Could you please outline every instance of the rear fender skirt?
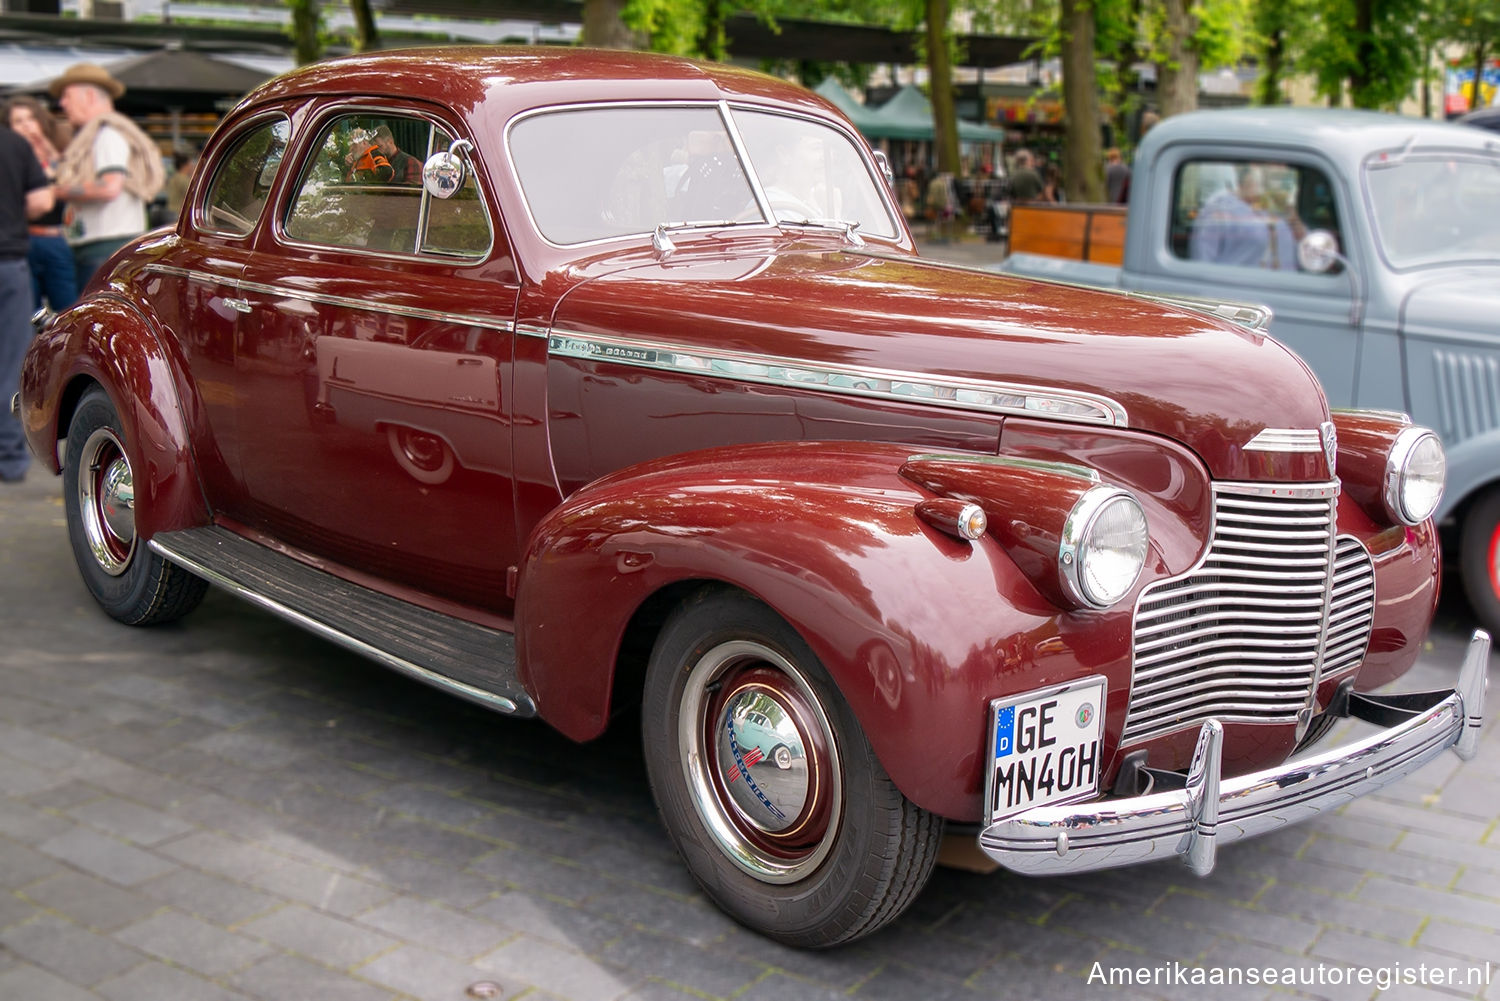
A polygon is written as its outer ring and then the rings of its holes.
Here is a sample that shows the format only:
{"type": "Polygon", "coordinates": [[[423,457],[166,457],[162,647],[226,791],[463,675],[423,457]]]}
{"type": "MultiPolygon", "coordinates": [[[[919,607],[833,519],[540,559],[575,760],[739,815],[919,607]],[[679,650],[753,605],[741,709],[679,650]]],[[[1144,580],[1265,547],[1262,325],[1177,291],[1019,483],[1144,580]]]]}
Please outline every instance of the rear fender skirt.
{"type": "Polygon", "coordinates": [[[955,819],[978,819],[988,699],[1100,672],[1111,680],[1105,753],[1118,737],[1129,673],[1130,602],[1110,611],[1061,612],[1040,595],[990,535],[969,543],[943,534],[918,519],[914,506],[929,495],[897,474],[914,450],[900,445],[812,442],[715,449],[645,463],[611,475],[576,492],[539,524],[529,542],[519,578],[516,620],[521,679],[535,698],[539,716],[579,741],[599,735],[608,717],[617,658],[630,618],[653,593],[682,582],[717,582],[744,590],[762,600],[790,623],[815,651],[856,713],[881,763],[906,796],[928,809],[955,819]]]}
{"type": "Polygon", "coordinates": [[[137,511],[137,531],[146,539],[160,531],[206,524],[210,518],[193,459],[182,400],[184,391],[192,393],[183,359],[170,339],[159,337],[151,320],[123,298],[99,295],[63,314],[37,337],[22,375],[23,400],[22,423],[33,451],[55,473],[60,471],[58,439],[67,434],[61,411],[68,388],[84,378],[101,384],[110,396],[120,417],[129,449],[137,498],[143,500],[137,511]]]}

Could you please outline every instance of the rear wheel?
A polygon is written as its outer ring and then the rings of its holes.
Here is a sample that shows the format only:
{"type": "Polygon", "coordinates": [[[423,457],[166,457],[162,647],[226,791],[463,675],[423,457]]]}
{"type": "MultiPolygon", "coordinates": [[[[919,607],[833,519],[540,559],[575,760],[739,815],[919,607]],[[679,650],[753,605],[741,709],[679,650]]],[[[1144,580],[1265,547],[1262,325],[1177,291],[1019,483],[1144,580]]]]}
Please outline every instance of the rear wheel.
{"type": "Polygon", "coordinates": [[[129,625],[146,625],[174,620],[190,612],[201,600],[208,584],[151,552],[136,533],[136,500],[132,468],[118,414],[104,389],[95,387],[83,396],[70,422],[63,476],[63,490],[70,543],[85,586],[108,614],[129,625]]]}
{"type": "Polygon", "coordinates": [[[897,790],[873,754],[853,714],[810,649],[787,623],[752,597],[725,589],[708,589],[686,603],[668,621],[653,652],[647,673],[642,721],[648,774],[664,823],[695,878],[722,908],[741,922],[773,938],[800,947],[829,947],[865,936],[897,917],[924,886],[934,866],[942,833],[942,820],[911,803],[897,790]],[[763,761],[756,747],[739,743],[739,722],[752,711],[765,715],[787,746],[763,761]]]}
{"type": "Polygon", "coordinates": [[[1463,524],[1460,543],[1460,566],[1467,597],[1481,625],[1493,635],[1500,635],[1500,489],[1491,489],[1470,507],[1463,524]]]}

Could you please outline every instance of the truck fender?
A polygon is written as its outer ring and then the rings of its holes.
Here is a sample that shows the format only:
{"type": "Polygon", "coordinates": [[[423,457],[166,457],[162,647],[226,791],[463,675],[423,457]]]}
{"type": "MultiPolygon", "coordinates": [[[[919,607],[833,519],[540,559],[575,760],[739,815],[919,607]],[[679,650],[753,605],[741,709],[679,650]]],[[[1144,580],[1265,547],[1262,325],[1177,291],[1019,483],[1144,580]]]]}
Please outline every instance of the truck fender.
{"type": "Polygon", "coordinates": [[[906,796],[929,810],[955,819],[978,819],[989,698],[1042,687],[1094,670],[1110,674],[1110,699],[1128,696],[1129,617],[1109,628],[1070,628],[1071,616],[1044,599],[990,535],[970,543],[944,534],[918,520],[914,505],[930,496],[897,474],[914,450],[901,445],[801,442],[708,450],[642,463],[577,490],[533,531],[520,570],[515,614],[520,678],[535,698],[539,715],[570,737],[584,741],[601,733],[608,718],[619,655],[633,617],[651,597],[674,585],[711,581],[741,589],[767,604],[804,637],[851,706],[883,767],[906,796]]]}
{"type": "Polygon", "coordinates": [[[1495,460],[1500,454],[1500,428],[1495,428],[1450,445],[1444,440],[1447,463],[1447,481],[1443,497],[1436,517],[1439,521],[1451,515],[1468,500],[1473,498],[1493,483],[1500,482],[1500,464],[1495,460]]]}
{"type": "Polygon", "coordinates": [[[152,320],[129,302],[115,295],[95,296],[64,313],[36,338],[22,373],[22,422],[33,452],[55,474],[61,471],[58,440],[66,435],[73,407],[90,382],[101,385],[113,401],[127,440],[138,500],[137,530],[145,539],[160,531],[208,523],[210,516],[195,466],[182,401],[183,390],[191,392],[185,362],[170,339],[160,337],[152,320]]]}

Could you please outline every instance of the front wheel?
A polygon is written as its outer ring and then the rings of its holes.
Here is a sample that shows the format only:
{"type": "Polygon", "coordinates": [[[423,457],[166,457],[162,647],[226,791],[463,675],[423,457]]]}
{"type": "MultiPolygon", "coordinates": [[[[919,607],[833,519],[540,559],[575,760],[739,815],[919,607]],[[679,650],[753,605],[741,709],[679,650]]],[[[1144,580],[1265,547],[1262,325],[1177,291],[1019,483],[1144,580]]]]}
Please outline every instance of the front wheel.
{"type": "Polygon", "coordinates": [[[136,533],[136,499],[132,469],[119,416],[105,391],[97,386],[82,397],[69,426],[62,485],[70,544],[86,588],[109,615],[129,625],[147,625],[170,621],[185,615],[199,604],[208,584],[150,551],[136,533]]]}
{"type": "Polygon", "coordinates": [[[1481,625],[1493,635],[1500,635],[1500,489],[1491,489],[1471,506],[1463,522],[1460,543],[1460,566],[1467,598],[1481,625]]]}
{"type": "Polygon", "coordinates": [[[830,947],[866,936],[898,916],[923,888],[936,862],[943,821],[913,804],[895,787],[875,757],[854,716],[803,639],[774,612],[748,595],[725,589],[707,589],[672,614],[655,646],[647,671],[642,719],[648,775],[665,825],[684,860],[705,891],[731,916],[771,938],[800,947],[830,947]],[[786,755],[762,759],[755,746],[742,743],[740,724],[751,711],[764,715],[788,747],[786,755]]]}

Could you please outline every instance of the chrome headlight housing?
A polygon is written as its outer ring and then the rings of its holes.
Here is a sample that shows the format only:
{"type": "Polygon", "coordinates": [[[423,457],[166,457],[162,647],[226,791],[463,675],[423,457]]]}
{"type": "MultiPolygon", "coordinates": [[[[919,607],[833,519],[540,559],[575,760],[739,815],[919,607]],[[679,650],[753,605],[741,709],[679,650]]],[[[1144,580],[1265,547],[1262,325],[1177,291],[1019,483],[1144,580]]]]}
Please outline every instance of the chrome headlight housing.
{"type": "Polygon", "coordinates": [[[1397,434],[1387,458],[1383,496],[1387,512],[1395,522],[1414,527],[1429,518],[1437,511],[1445,486],[1446,460],[1442,446],[1436,434],[1424,428],[1408,426],[1397,434]]]}
{"type": "Polygon", "coordinates": [[[1064,525],[1058,555],[1058,567],[1064,591],[1082,606],[1105,608],[1118,602],[1130,591],[1144,568],[1149,542],[1147,521],[1141,505],[1129,492],[1117,487],[1100,485],[1088,489],[1073,506],[1064,525]]]}

